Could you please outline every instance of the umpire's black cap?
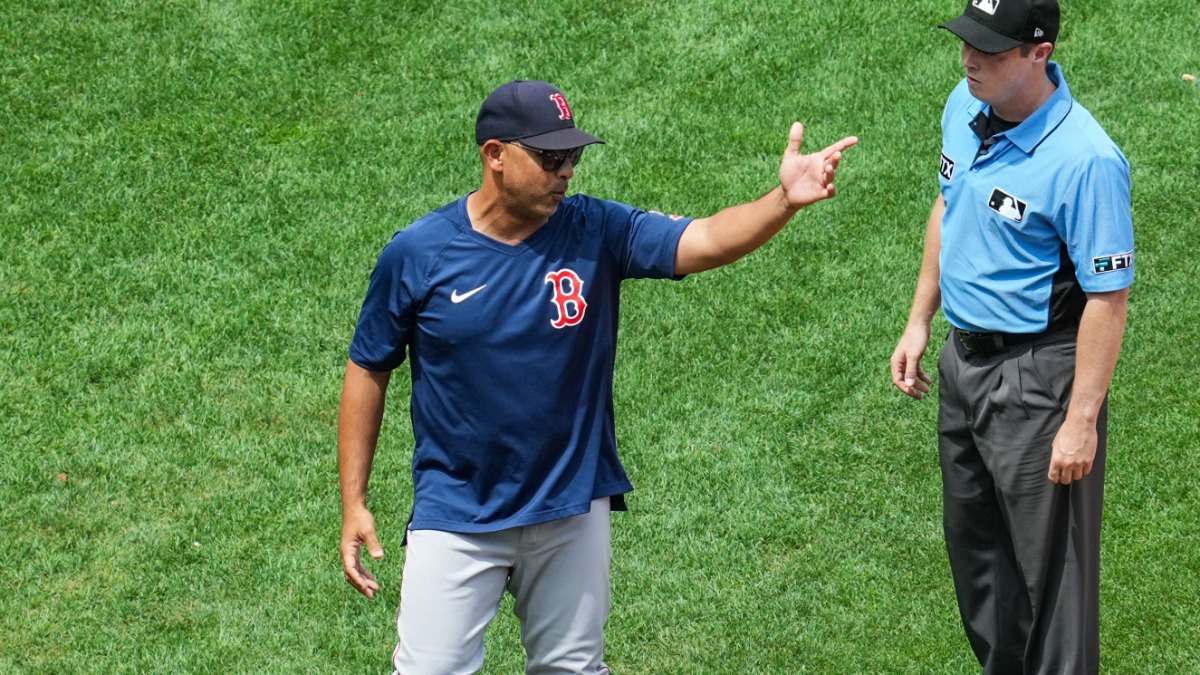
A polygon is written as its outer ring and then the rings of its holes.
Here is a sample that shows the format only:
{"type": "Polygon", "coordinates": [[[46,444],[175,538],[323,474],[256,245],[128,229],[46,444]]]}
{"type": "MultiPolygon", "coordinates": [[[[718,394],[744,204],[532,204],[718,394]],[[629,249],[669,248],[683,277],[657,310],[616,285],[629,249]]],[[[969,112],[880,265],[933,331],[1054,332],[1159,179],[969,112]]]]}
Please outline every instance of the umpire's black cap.
{"type": "Polygon", "coordinates": [[[490,139],[505,141],[519,140],[529,147],[540,150],[565,150],[605,142],[575,127],[572,112],[560,90],[547,82],[516,80],[500,86],[485,99],[478,114],[476,125],[476,143],[481,145],[490,139]]]}
{"type": "Polygon", "coordinates": [[[979,51],[987,53],[999,53],[1008,51],[1024,44],[1055,43],[1059,32],[1060,22],[1060,8],[1057,0],[969,0],[962,15],[939,26],[948,30],[979,51]]]}

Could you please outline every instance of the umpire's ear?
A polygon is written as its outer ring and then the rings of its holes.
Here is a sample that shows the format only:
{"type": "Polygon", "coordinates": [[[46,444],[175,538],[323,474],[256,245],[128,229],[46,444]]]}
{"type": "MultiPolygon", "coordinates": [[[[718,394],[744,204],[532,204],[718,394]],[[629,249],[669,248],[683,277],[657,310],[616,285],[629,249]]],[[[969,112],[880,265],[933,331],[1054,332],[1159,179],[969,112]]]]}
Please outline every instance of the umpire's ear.
{"type": "Polygon", "coordinates": [[[1042,64],[1048,63],[1055,50],[1055,44],[1047,42],[1036,45],[1033,51],[1035,59],[1035,63],[1042,64]]]}

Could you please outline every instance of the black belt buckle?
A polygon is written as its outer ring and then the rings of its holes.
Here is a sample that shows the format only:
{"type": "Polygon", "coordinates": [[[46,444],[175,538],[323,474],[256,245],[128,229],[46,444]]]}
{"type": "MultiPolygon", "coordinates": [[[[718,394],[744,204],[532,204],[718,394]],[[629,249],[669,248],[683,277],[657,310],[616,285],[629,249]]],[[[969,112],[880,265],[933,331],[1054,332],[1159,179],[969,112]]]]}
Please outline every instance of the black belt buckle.
{"type": "Polygon", "coordinates": [[[998,333],[979,333],[954,329],[958,339],[968,354],[993,354],[1004,350],[1003,340],[998,333]]]}
{"type": "Polygon", "coordinates": [[[960,342],[969,354],[983,354],[987,355],[999,353],[1011,348],[1032,341],[1044,333],[1018,334],[996,333],[979,333],[954,329],[960,342]]]}

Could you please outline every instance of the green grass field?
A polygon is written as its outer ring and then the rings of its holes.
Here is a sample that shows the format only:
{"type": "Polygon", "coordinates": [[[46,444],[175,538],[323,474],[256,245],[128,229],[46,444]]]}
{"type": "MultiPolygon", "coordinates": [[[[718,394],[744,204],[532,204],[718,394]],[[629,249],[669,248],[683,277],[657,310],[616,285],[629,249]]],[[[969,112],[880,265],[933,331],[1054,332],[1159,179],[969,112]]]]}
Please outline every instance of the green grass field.
{"type": "MultiPolygon", "coordinates": [[[[837,199],[804,212],[768,246],[733,266],[677,282],[627,283],[616,390],[621,453],[637,489],[615,523],[614,604],[607,637],[608,660],[618,674],[971,673],[977,670],[959,626],[941,537],[934,401],[913,402],[891,387],[887,362],[908,313],[926,217],[936,191],[941,104],[960,75],[957,39],[934,25],[961,12],[962,0],[762,2],[744,0],[429,2],[410,0],[8,0],[0,11],[0,673],[388,673],[403,552],[399,542],[411,501],[407,374],[395,377],[370,494],[388,557],[373,567],[385,588],[368,602],[341,579],[335,444],[336,410],[349,340],[374,259],[393,231],[478,184],[473,117],[489,90],[514,77],[552,80],[566,91],[581,126],[609,142],[588,152],[572,189],[659,210],[702,216],[770,189],[791,120],[804,121],[810,151],[851,133],[863,139],[843,160],[837,199]]],[[[1124,150],[1132,164],[1138,262],[1125,347],[1113,382],[1103,566],[1103,660],[1105,673],[1200,673],[1200,326],[1199,86],[1179,76],[1200,71],[1200,5],[1193,0],[1066,0],[1059,56],[1073,91],[1124,150]]],[[[523,657],[508,602],[489,633],[487,673],[521,673],[523,657]]]]}

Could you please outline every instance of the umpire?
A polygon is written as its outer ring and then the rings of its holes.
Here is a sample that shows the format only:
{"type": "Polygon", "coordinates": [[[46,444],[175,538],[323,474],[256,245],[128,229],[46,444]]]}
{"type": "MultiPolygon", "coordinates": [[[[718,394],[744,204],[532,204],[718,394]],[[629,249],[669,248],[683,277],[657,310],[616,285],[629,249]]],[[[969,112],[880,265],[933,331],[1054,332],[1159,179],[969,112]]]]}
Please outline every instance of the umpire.
{"type": "Polygon", "coordinates": [[[930,338],[930,321],[940,305],[952,328],[939,357],[939,439],[946,541],[962,622],[984,673],[1097,673],[1099,666],[1099,558],[1106,444],[1107,392],[1125,330],[1128,289],[1133,279],[1133,242],[1128,161],[1087,110],[1073,99],[1060,66],[1051,60],[1061,21],[1057,0],[970,0],[962,16],[941,25],[961,38],[965,79],[951,92],[942,117],[943,142],[939,170],[941,191],[928,222],[923,261],[908,324],[891,358],[893,384],[914,399],[928,393],[931,380],[920,365],[930,338]]]}

